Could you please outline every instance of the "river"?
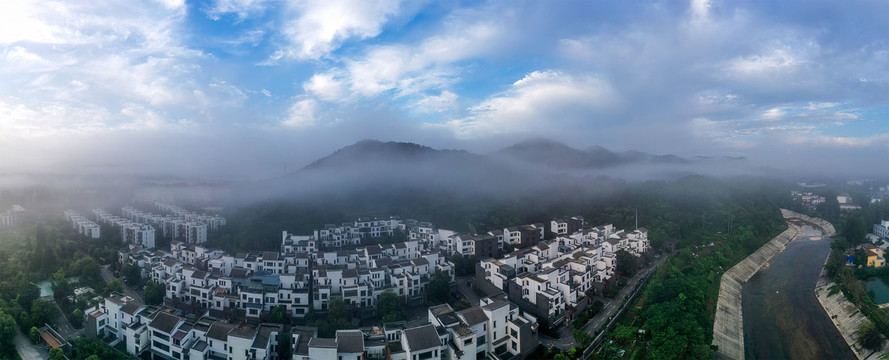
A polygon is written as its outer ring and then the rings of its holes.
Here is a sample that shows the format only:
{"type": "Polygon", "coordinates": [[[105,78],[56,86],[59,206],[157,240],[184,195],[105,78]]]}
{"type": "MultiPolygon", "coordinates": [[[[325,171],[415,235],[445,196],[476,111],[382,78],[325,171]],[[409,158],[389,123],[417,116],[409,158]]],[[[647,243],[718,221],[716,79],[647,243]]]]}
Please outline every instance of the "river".
{"type": "Polygon", "coordinates": [[[805,225],[801,236],[787,245],[786,249],[773,257],[770,262],[744,285],[742,292],[745,347],[745,355],[749,359],[854,359],[855,355],[845,342],[814,295],[814,288],[830,248],[830,239],[820,237],[820,232],[805,225]]]}

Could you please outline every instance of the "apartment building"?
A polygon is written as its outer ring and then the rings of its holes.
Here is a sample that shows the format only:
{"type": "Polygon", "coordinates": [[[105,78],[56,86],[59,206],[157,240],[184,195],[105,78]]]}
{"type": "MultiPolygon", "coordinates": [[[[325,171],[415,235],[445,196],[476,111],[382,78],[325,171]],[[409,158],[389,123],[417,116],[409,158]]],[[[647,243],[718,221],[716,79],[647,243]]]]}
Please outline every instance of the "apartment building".
{"type": "Polygon", "coordinates": [[[101,237],[101,229],[99,225],[85,217],[72,210],[66,210],[64,214],[66,221],[71,222],[72,227],[80,234],[95,239],[101,237]]]}
{"type": "Polygon", "coordinates": [[[483,259],[476,265],[476,279],[479,286],[489,291],[501,291],[507,293],[510,301],[552,326],[556,326],[562,323],[575,312],[583,310],[588,303],[587,299],[596,291],[601,290],[614,276],[617,251],[624,250],[639,257],[650,248],[647,229],[641,228],[629,232],[614,229],[612,225],[602,225],[597,227],[582,229],[570,234],[564,234],[551,241],[545,241],[534,246],[514,251],[498,258],[483,259]]]}
{"type": "MultiPolygon", "coordinates": [[[[113,293],[98,306],[87,310],[86,315],[86,324],[87,334],[94,337],[103,336],[120,340],[126,344],[127,352],[135,356],[150,356],[166,359],[187,359],[202,360],[210,358],[235,360],[264,359],[277,360],[279,352],[280,337],[284,332],[283,325],[263,323],[256,325],[249,325],[245,323],[232,324],[205,317],[200,317],[193,321],[177,315],[174,309],[144,305],[133,299],[117,293],[113,293]]],[[[294,346],[299,343],[298,338],[294,337],[291,342],[294,346]]]]}
{"type": "Polygon", "coordinates": [[[24,215],[27,211],[20,205],[15,204],[11,205],[9,209],[3,213],[0,213],[0,227],[4,227],[13,226],[21,223],[24,219],[24,215]]]}

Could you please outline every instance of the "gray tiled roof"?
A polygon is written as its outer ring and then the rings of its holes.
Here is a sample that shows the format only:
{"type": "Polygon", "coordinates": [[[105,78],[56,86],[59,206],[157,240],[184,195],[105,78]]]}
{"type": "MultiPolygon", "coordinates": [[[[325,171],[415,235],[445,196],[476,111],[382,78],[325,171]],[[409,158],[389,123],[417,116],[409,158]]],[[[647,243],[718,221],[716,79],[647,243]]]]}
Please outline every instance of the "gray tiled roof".
{"type": "Polygon", "coordinates": [[[404,332],[409,350],[416,351],[437,347],[441,346],[441,343],[437,332],[432,325],[428,325],[420,327],[408,329],[404,332]]]}

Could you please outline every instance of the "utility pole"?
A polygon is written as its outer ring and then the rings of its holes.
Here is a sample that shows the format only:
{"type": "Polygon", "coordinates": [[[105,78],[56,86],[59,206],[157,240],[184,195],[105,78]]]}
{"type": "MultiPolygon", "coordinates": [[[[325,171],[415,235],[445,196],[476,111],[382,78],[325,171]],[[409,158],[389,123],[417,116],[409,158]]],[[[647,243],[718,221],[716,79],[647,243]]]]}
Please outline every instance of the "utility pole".
{"type": "Polygon", "coordinates": [[[638,208],[635,208],[635,229],[638,230],[638,208]]]}

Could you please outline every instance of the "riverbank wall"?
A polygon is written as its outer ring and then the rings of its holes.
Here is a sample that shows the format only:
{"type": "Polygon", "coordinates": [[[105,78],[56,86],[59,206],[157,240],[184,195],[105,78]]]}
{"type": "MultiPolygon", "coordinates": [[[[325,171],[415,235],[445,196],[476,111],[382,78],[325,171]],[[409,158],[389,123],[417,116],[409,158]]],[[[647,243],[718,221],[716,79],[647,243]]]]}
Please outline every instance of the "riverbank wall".
{"type": "Polygon", "coordinates": [[[822,267],[821,274],[816,284],[814,291],[816,297],[844,339],[859,359],[878,359],[884,354],[889,353],[889,341],[884,341],[882,349],[876,352],[865,349],[857,344],[858,328],[867,318],[862,312],[840,292],[830,295],[831,282],[822,267]]]}
{"type": "MultiPolygon", "coordinates": [[[[756,251],[724,273],[721,279],[713,331],[713,345],[717,346],[716,354],[719,359],[744,359],[744,341],[742,299],[742,286],[774,256],[782,250],[787,244],[798,236],[799,228],[788,220],[788,229],[771,240],[756,251]]],[[[798,218],[796,213],[782,209],[782,214],[785,219],[798,218]]]]}
{"type": "Polygon", "coordinates": [[[792,219],[798,219],[815,227],[820,228],[820,230],[826,234],[826,236],[831,237],[836,235],[836,231],[833,225],[829,222],[819,218],[815,218],[788,210],[784,209],[781,209],[782,215],[784,218],[792,221],[792,219]]]}

